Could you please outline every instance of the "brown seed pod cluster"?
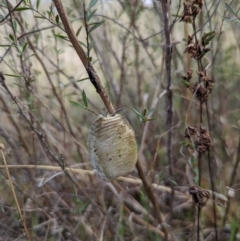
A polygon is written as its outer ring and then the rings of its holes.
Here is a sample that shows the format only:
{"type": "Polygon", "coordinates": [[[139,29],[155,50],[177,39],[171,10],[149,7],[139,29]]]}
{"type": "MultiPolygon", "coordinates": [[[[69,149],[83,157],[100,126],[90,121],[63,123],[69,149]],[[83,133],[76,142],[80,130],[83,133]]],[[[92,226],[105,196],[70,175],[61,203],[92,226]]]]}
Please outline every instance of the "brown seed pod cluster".
{"type": "Polygon", "coordinates": [[[208,52],[212,50],[210,48],[206,48],[205,45],[201,45],[200,43],[196,42],[193,40],[193,36],[189,35],[188,36],[188,37],[185,50],[184,53],[188,53],[189,54],[191,58],[198,59],[200,59],[208,52]]]}
{"type": "Polygon", "coordinates": [[[192,185],[189,189],[189,192],[192,197],[193,201],[197,207],[202,208],[206,205],[207,202],[210,197],[210,195],[209,191],[203,189],[199,187],[193,186],[192,185]]]}
{"type": "Polygon", "coordinates": [[[190,84],[190,81],[192,77],[193,71],[191,70],[189,70],[186,75],[182,75],[182,77],[184,84],[188,89],[189,87],[191,91],[196,97],[200,102],[202,104],[206,101],[207,101],[212,90],[214,85],[214,82],[211,76],[209,76],[203,72],[196,71],[198,72],[196,73],[200,76],[201,82],[199,83],[200,82],[195,83],[192,87],[190,84]]]}
{"type": "Polygon", "coordinates": [[[188,37],[185,50],[184,53],[188,53],[189,54],[191,58],[200,59],[202,53],[200,44],[197,43],[193,41],[193,36],[189,35],[188,36],[188,37]]]}
{"type": "Polygon", "coordinates": [[[208,99],[209,95],[207,90],[203,85],[202,83],[198,84],[200,83],[195,83],[193,87],[191,88],[192,92],[200,102],[201,104],[205,102],[208,99]]]}
{"type": "Polygon", "coordinates": [[[210,149],[210,148],[212,144],[211,138],[208,130],[204,128],[201,126],[200,130],[200,134],[197,139],[196,142],[197,150],[200,156],[210,149]]]}
{"type": "Polygon", "coordinates": [[[228,202],[228,198],[224,195],[215,191],[210,190],[201,188],[202,187],[194,186],[190,186],[189,188],[189,192],[192,197],[194,204],[200,208],[204,207],[209,199],[212,199],[218,206],[222,207],[226,207],[228,202]]]}
{"type": "Polygon", "coordinates": [[[90,157],[90,161],[96,175],[106,181],[110,181],[120,176],[129,174],[134,168],[137,161],[137,146],[134,131],[127,120],[119,114],[115,114],[114,116],[109,115],[105,117],[101,115],[93,123],[89,134],[87,143],[89,151],[90,157]]]}
{"type": "Polygon", "coordinates": [[[204,86],[209,94],[210,93],[211,93],[212,90],[214,85],[214,81],[212,77],[210,76],[209,76],[203,72],[197,72],[197,73],[200,77],[203,82],[204,82],[204,86]]]}
{"type": "Polygon", "coordinates": [[[183,22],[191,23],[193,19],[194,18],[198,15],[202,8],[203,4],[202,0],[187,0],[183,2],[184,8],[180,21],[185,21],[183,22]]]}
{"type": "Polygon", "coordinates": [[[189,126],[185,129],[185,137],[189,139],[190,143],[192,143],[197,151],[199,156],[202,156],[205,152],[209,150],[212,144],[211,138],[208,130],[204,128],[201,125],[200,132],[196,128],[189,126]]]}

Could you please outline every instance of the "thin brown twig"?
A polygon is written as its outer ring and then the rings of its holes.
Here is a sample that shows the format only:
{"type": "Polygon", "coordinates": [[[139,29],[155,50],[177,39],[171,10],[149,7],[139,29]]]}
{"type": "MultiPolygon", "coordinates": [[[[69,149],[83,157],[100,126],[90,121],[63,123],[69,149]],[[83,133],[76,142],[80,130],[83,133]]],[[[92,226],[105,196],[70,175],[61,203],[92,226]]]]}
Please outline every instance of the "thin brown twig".
{"type": "Polygon", "coordinates": [[[22,213],[22,211],[19,204],[14,187],[11,177],[8,167],[3,150],[4,148],[3,149],[3,144],[0,143],[0,149],[3,160],[7,175],[10,185],[11,190],[16,204],[19,215],[21,219],[21,222],[23,226],[23,228],[28,239],[29,240],[31,241],[30,235],[28,229],[26,225],[25,219],[22,213]]]}

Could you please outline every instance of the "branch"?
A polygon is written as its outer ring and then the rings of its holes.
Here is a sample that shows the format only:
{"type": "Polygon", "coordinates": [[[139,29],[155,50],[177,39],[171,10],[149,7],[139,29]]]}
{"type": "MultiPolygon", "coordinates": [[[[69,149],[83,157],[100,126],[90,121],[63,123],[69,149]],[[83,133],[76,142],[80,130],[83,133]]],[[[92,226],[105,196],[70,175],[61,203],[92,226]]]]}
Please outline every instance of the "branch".
{"type": "MultiPolygon", "coordinates": [[[[166,87],[167,103],[167,129],[168,133],[167,142],[167,155],[169,166],[169,173],[172,178],[173,175],[172,152],[172,131],[173,109],[172,111],[173,99],[172,89],[171,70],[172,48],[171,40],[170,36],[171,32],[168,14],[169,16],[168,5],[168,1],[166,0],[160,0],[161,4],[163,19],[164,28],[165,46],[165,61],[166,75],[167,83],[166,87]]],[[[172,218],[173,203],[173,199],[174,191],[173,185],[171,185],[172,191],[172,196],[170,206],[171,213],[170,217],[172,218]]]]}
{"type": "MultiPolygon", "coordinates": [[[[85,53],[79,43],[72,27],[69,21],[65,10],[63,7],[61,0],[53,0],[58,12],[64,26],[69,39],[78,55],[84,66],[89,76],[91,82],[94,86],[95,87],[98,94],[99,94],[103,101],[110,114],[114,114],[115,110],[106,93],[102,86],[99,78],[89,60],[85,55],[85,53]]],[[[153,204],[155,210],[155,214],[158,219],[159,223],[163,223],[163,216],[160,211],[159,208],[158,203],[155,196],[154,195],[153,190],[151,186],[148,182],[144,174],[140,161],[138,159],[136,166],[137,169],[140,177],[143,183],[145,189],[149,198],[153,204]]],[[[164,226],[163,230],[166,236],[168,236],[168,232],[164,226]]]]}
{"type": "Polygon", "coordinates": [[[86,70],[89,76],[91,82],[95,88],[98,94],[99,94],[109,113],[112,114],[116,111],[115,110],[104,89],[101,84],[101,82],[99,78],[89,60],[85,55],[85,53],[78,41],[76,34],[75,34],[70,22],[68,19],[67,14],[62,4],[61,0],[53,0],[54,3],[57,9],[59,15],[61,19],[69,39],[78,55],[86,70]]]}

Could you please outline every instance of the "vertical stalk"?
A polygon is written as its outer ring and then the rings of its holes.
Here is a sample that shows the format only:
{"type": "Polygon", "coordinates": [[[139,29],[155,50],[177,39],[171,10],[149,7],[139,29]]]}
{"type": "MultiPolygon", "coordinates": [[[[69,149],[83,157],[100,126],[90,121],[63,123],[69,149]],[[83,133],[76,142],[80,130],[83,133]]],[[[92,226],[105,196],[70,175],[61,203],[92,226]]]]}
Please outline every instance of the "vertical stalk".
{"type": "MultiPolygon", "coordinates": [[[[166,90],[167,94],[166,93],[167,114],[166,121],[168,134],[167,137],[167,155],[169,166],[169,173],[171,177],[173,176],[173,172],[172,153],[172,124],[173,114],[172,107],[173,103],[172,98],[172,91],[171,84],[172,86],[171,71],[172,49],[171,39],[170,35],[171,33],[169,21],[168,5],[168,1],[166,0],[160,0],[161,4],[162,10],[164,29],[165,45],[165,60],[166,78],[167,82],[166,86],[166,90]]],[[[171,193],[170,214],[170,222],[171,222],[173,206],[174,190],[173,184],[171,184],[172,193],[171,193]]]]}

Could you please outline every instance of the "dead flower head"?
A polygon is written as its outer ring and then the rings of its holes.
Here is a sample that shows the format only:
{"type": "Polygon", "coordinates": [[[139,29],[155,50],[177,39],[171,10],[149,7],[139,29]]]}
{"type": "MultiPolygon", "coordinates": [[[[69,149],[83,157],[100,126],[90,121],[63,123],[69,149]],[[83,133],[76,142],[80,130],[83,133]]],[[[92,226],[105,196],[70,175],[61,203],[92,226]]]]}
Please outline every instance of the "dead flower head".
{"type": "Polygon", "coordinates": [[[183,2],[183,7],[184,7],[181,19],[179,20],[181,21],[188,22],[186,23],[191,23],[192,21],[199,13],[200,12],[203,5],[202,0],[187,0],[183,2]]]}
{"type": "Polygon", "coordinates": [[[192,197],[193,201],[197,207],[201,208],[205,206],[206,204],[206,203],[210,197],[210,193],[208,191],[196,186],[192,186],[189,188],[189,192],[192,197]]]}
{"type": "Polygon", "coordinates": [[[210,76],[209,76],[202,71],[201,72],[197,71],[197,73],[201,78],[201,79],[204,83],[206,90],[207,88],[208,93],[211,93],[212,90],[214,85],[214,81],[212,77],[210,76]]]}
{"type": "Polygon", "coordinates": [[[196,128],[188,126],[185,130],[185,137],[189,139],[196,149],[197,152],[199,156],[202,156],[205,152],[209,150],[212,144],[211,138],[208,130],[204,128],[201,125],[200,132],[196,128]]]}
{"type": "Polygon", "coordinates": [[[188,36],[187,42],[186,46],[187,45],[185,49],[184,53],[188,53],[192,59],[193,58],[198,59],[202,57],[202,50],[200,44],[194,42],[193,40],[193,36],[189,35],[188,36]]]}
{"type": "Polygon", "coordinates": [[[196,141],[196,148],[199,155],[201,156],[207,151],[210,149],[212,143],[210,135],[208,130],[204,128],[201,126],[200,130],[200,134],[196,141]]]}
{"type": "Polygon", "coordinates": [[[197,96],[196,97],[200,102],[201,104],[208,100],[209,94],[209,93],[208,89],[204,86],[203,85],[202,83],[197,83],[199,82],[195,83],[193,87],[191,89],[193,94],[197,96]]]}

